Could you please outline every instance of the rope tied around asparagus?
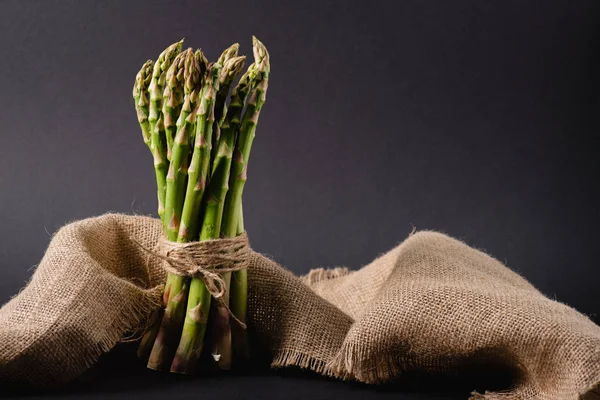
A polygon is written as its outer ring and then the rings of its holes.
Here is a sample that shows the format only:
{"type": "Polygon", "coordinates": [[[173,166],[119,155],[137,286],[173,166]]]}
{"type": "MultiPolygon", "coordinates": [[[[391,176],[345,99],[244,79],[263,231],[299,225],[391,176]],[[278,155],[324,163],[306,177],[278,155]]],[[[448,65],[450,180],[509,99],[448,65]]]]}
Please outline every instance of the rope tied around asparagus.
{"type": "Polygon", "coordinates": [[[223,298],[227,289],[226,283],[220,274],[247,269],[251,252],[247,235],[245,231],[239,235],[229,238],[223,238],[183,243],[170,241],[162,235],[154,250],[150,249],[134,240],[137,245],[150,255],[162,260],[165,271],[176,275],[193,278],[198,278],[205,283],[207,290],[216,301],[225,308],[231,317],[245,330],[246,324],[237,318],[231,311],[223,298]]]}

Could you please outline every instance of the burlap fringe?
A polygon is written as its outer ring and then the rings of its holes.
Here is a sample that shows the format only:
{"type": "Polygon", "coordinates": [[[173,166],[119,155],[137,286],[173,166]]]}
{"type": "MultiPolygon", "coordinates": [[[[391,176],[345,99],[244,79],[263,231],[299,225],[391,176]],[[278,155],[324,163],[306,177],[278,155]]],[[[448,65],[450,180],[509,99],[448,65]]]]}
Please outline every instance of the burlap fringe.
{"type": "Polygon", "coordinates": [[[113,321],[109,328],[104,330],[95,348],[90,349],[90,352],[82,360],[82,364],[86,369],[92,366],[102,354],[112,349],[116,343],[137,340],[137,336],[142,332],[146,324],[146,317],[162,305],[162,286],[158,286],[150,289],[142,290],[143,295],[126,304],[124,311],[117,319],[113,321]]]}
{"type": "Polygon", "coordinates": [[[395,357],[383,357],[375,363],[370,362],[369,356],[366,352],[364,346],[359,346],[354,342],[350,344],[344,343],[336,356],[328,363],[326,368],[330,370],[336,376],[342,377],[345,380],[356,380],[370,384],[380,384],[400,375],[402,371],[409,369],[409,362],[403,362],[395,357]]]}
{"type": "Polygon", "coordinates": [[[328,369],[326,361],[318,360],[305,353],[289,350],[281,351],[274,357],[271,363],[271,368],[283,368],[289,366],[296,366],[305,369],[309,369],[319,374],[329,376],[333,376],[332,371],[328,369]]]}
{"type": "MultiPolygon", "coordinates": [[[[122,303],[124,307],[120,316],[113,321],[110,326],[104,329],[94,345],[87,347],[85,353],[81,354],[76,358],[73,357],[69,359],[70,364],[70,370],[74,368],[81,371],[87,370],[95,364],[100,356],[109,351],[128,334],[139,332],[140,328],[144,326],[146,317],[161,305],[161,293],[162,289],[161,286],[149,289],[141,290],[142,294],[122,303]]],[[[52,376],[36,376],[36,378],[32,378],[29,371],[25,370],[13,371],[8,376],[18,382],[29,382],[35,386],[44,387],[57,387],[65,382],[52,376]]],[[[36,339],[42,341],[46,339],[43,334],[36,339]]]]}
{"type": "MultiPolygon", "coordinates": [[[[344,380],[357,380],[369,384],[381,384],[390,381],[392,378],[397,377],[404,371],[413,369],[417,369],[420,365],[414,365],[406,360],[403,361],[397,358],[385,357],[380,359],[375,363],[367,361],[369,358],[362,346],[357,346],[353,343],[350,345],[344,344],[336,356],[329,362],[322,366],[319,373],[324,375],[331,376],[344,380]]],[[[504,391],[479,393],[475,391],[471,393],[469,400],[500,400],[505,398],[510,399],[518,399],[523,398],[518,387],[504,391]]],[[[579,394],[581,400],[600,400],[600,375],[594,379],[595,383],[579,394]]],[[[302,368],[308,368],[303,365],[312,365],[310,360],[303,360],[302,368]]],[[[293,362],[292,365],[298,365],[293,362]]],[[[381,354],[381,352],[375,352],[381,354]]]]}
{"type": "Polygon", "coordinates": [[[163,301],[164,285],[162,284],[152,288],[143,290],[144,296],[139,300],[135,302],[136,304],[131,308],[141,317],[137,317],[137,324],[132,322],[129,324],[125,323],[125,319],[134,319],[128,310],[128,316],[120,318],[115,329],[123,329],[124,332],[119,341],[123,343],[136,341],[140,339],[144,332],[148,329],[150,321],[148,317],[158,310],[163,307],[163,301]],[[129,333],[129,335],[124,334],[129,333]]]}

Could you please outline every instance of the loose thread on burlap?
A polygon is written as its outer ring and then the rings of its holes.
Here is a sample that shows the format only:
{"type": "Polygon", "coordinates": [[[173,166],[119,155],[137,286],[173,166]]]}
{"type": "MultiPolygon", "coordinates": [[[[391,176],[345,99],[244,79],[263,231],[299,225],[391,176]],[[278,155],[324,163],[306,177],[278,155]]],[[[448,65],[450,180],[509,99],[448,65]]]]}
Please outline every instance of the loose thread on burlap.
{"type": "MultiPolygon", "coordinates": [[[[159,307],[162,306],[162,296],[164,289],[164,284],[159,285],[148,289],[143,289],[144,295],[144,299],[150,304],[150,308],[153,309],[151,318],[147,318],[143,319],[139,326],[131,330],[131,333],[122,337],[119,341],[121,343],[135,342],[141,339],[145,333],[155,321],[156,314],[159,307]]],[[[149,314],[150,311],[142,307],[137,307],[138,314],[149,314]]]]}
{"type": "Polygon", "coordinates": [[[246,269],[251,252],[246,232],[232,238],[225,238],[195,242],[181,243],[170,241],[162,236],[154,249],[149,249],[132,238],[133,242],[150,255],[162,260],[164,269],[170,273],[191,278],[198,278],[202,280],[211,296],[217,301],[242,328],[246,330],[246,324],[234,315],[223,298],[226,291],[226,284],[221,274],[246,269]]]}

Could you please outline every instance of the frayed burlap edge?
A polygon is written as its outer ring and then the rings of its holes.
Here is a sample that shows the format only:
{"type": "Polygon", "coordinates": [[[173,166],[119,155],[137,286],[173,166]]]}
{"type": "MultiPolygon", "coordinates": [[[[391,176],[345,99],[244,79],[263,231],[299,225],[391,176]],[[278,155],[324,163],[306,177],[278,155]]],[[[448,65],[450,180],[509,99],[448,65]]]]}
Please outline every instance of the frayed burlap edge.
{"type": "MultiPolygon", "coordinates": [[[[101,355],[111,350],[116,345],[121,342],[136,340],[137,335],[142,332],[146,323],[146,317],[161,305],[162,286],[148,289],[141,289],[132,283],[126,282],[138,289],[141,295],[134,301],[124,302],[122,315],[114,321],[108,329],[104,330],[95,344],[87,348],[83,357],[73,358],[69,360],[78,371],[85,371],[95,364],[101,355]]],[[[44,377],[38,381],[27,378],[28,370],[18,369],[20,372],[9,375],[9,383],[27,382],[39,387],[57,387],[78,377],[79,374],[72,376],[65,376],[60,379],[56,377],[44,377]]],[[[28,348],[34,347],[36,343],[44,342],[48,335],[56,335],[48,329],[42,334],[36,337],[36,340],[29,344],[28,348]]],[[[9,363],[4,366],[7,370],[14,370],[9,363]]],[[[11,364],[21,362],[21,358],[15,358],[11,364]]]]}
{"type": "Polygon", "coordinates": [[[279,369],[291,366],[299,367],[300,368],[310,370],[318,374],[331,377],[335,377],[330,369],[328,369],[328,362],[321,360],[319,360],[308,354],[296,351],[286,350],[278,353],[273,359],[271,363],[271,368],[279,369]]]}

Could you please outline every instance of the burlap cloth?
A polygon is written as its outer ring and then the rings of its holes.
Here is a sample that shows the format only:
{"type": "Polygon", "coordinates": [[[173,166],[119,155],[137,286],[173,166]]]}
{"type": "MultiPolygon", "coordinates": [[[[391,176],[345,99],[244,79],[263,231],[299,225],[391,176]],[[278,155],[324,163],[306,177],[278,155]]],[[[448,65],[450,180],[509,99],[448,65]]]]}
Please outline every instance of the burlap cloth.
{"type": "MultiPolygon", "coordinates": [[[[297,277],[268,258],[252,251],[249,262],[249,309],[248,328],[258,352],[271,358],[273,367],[298,366],[326,375],[369,383],[383,383],[398,377],[403,371],[416,370],[450,374],[471,363],[502,364],[514,370],[516,379],[513,387],[498,393],[472,394],[474,399],[577,399],[600,384],[600,327],[574,309],[545,297],[524,279],[491,257],[443,234],[432,232],[420,232],[410,236],[401,244],[358,271],[349,271],[343,268],[313,270],[305,277],[297,277]]],[[[57,232],[27,287],[0,309],[0,381],[46,386],[68,381],[79,375],[121,339],[141,325],[157,304],[159,295],[154,287],[165,278],[158,259],[147,264],[148,255],[132,239],[151,249],[161,235],[160,221],[145,217],[112,214],[71,223],[57,232]]]]}

